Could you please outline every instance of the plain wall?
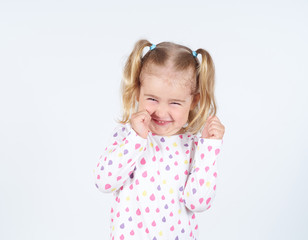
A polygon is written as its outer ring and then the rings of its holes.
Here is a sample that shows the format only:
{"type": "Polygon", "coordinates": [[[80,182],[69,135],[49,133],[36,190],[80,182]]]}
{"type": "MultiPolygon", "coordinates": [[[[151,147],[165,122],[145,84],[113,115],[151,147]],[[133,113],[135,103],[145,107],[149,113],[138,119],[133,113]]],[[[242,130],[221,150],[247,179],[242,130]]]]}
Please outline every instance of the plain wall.
{"type": "Polygon", "coordinates": [[[219,173],[216,198],[210,210],[199,214],[199,239],[228,239],[232,240],[261,239],[308,239],[307,178],[307,105],[308,5],[307,1],[161,1],[71,1],[11,1],[5,0],[0,2],[0,181],[0,238],[5,240],[18,239],[28,240],[109,239],[109,218],[112,195],[99,192],[94,185],[93,170],[121,111],[120,106],[120,84],[124,63],[137,40],[143,37],[156,44],[162,41],[171,41],[188,46],[194,50],[201,48],[208,50],[214,61],[216,69],[216,96],[218,110],[217,115],[226,128],[223,151],[218,165],[219,173]]]}

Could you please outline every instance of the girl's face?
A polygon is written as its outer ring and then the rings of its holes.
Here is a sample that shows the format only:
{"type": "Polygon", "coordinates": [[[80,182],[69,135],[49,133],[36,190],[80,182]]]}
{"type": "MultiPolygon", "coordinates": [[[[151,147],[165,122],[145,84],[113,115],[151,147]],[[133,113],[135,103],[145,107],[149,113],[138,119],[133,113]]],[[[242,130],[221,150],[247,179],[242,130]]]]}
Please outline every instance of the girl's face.
{"type": "Polygon", "coordinates": [[[151,121],[149,125],[150,131],[158,135],[168,136],[181,133],[182,128],[187,122],[190,109],[191,110],[195,107],[199,99],[199,94],[195,95],[196,96],[191,95],[191,79],[193,79],[193,71],[176,72],[169,67],[165,67],[157,66],[152,64],[146,71],[142,71],[140,75],[140,81],[141,83],[138,102],[138,111],[147,110],[151,117],[151,121]]]}

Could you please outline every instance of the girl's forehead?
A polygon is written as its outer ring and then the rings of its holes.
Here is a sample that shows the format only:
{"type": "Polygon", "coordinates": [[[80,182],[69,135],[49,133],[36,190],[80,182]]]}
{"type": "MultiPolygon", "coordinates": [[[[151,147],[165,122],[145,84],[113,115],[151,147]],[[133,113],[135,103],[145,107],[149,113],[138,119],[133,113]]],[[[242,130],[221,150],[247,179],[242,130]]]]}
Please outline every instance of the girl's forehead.
{"type": "Polygon", "coordinates": [[[195,73],[192,68],[185,70],[179,71],[177,70],[173,67],[169,65],[165,66],[159,66],[155,64],[151,64],[141,70],[140,77],[140,81],[142,82],[148,79],[152,79],[157,78],[164,80],[169,83],[172,84],[179,85],[177,84],[183,85],[186,87],[191,85],[195,79],[195,73]]]}
{"type": "Polygon", "coordinates": [[[191,89],[191,85],[189,82],[185,81],[181,81],[166,79],[160,76],[158,78],[157,75],[148,75],[150,76],[145,76],[145,77],[141,82],[141,94],[144,95],[152,95],[161,98],[183,99],[183,100],[190,97],[192,92],[191,89]]]}

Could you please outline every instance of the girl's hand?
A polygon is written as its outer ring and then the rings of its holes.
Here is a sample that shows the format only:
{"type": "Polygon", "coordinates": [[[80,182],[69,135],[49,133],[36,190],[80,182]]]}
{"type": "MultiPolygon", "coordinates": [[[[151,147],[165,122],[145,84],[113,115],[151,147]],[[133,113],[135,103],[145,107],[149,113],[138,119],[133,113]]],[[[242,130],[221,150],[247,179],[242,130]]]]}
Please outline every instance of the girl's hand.
{"type": "Polygon", "coordinates": [[[225,132],[225,128],[224,125],[222,125],[220,121],[217,117],[218,116],[209,116],[205,124],[205,126],[202,132],[202,138],[215,139],[222,139],[225,132]]]}
{"type": "Polygon", "coordinates": [[[149,113],[145,110],[134,113],[133,113],[130,120],[130,123],[132,127],[139,136],[146,139],[149,131],[149,124],[151,120],[151,117],[149,113]]]}

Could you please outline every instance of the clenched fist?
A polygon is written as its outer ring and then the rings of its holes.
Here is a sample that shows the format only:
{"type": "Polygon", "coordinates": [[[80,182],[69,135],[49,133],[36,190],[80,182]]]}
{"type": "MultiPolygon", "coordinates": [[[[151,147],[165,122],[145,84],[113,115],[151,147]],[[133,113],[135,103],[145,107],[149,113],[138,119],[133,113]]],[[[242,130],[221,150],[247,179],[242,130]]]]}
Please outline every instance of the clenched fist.
{"type": "Polygon", "coordinates": [[[225,132],[225,128],[224,125],[222,125],[220,121],[217,117],[218,116],[209,116],[205,124],[205,126],[202,132],[202,138],[217,139],[222,139],[225,132]]]}
{"type": "Polygon", "coordinates": [[[143,110],[136,113],[133,113],[130,120],[130,123],[132,127],[139,136],[146,139],[149,131],[149,125],[151,120],[151,116],[150,115],[146,110],[143,110]]]}

